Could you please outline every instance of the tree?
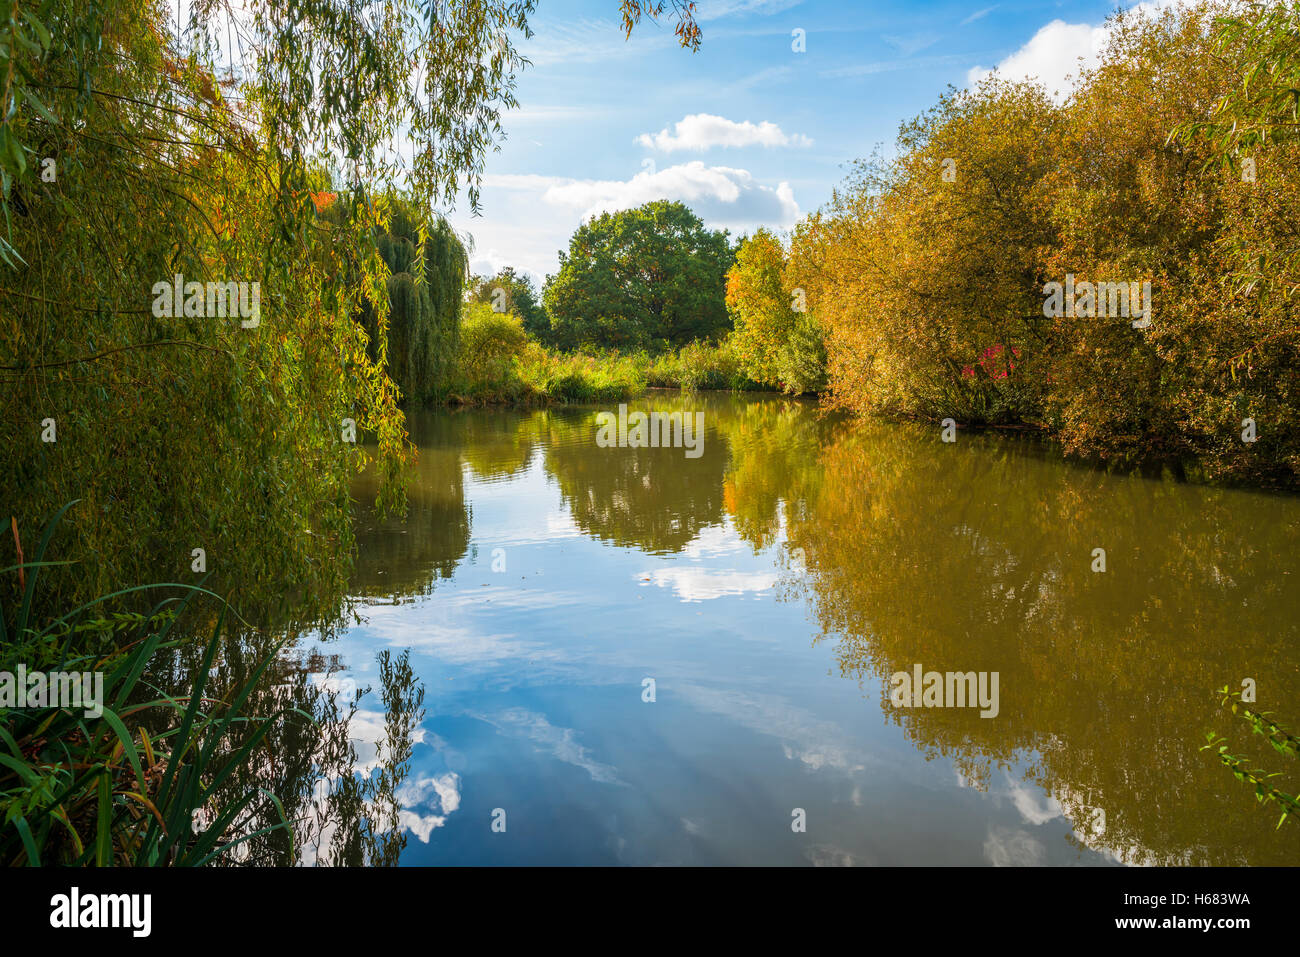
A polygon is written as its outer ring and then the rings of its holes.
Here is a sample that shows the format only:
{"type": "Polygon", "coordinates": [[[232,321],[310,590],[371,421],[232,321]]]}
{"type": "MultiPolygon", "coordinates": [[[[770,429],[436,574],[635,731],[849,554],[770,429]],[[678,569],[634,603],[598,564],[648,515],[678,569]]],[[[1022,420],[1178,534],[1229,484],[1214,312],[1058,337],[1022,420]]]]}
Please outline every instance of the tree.
{"type": "Polygon", "coordinates": [[[508,265],[491,277],[475,277],[470,294],[471,301],[489,304],[495,311],[510,313],[518,316],[525,331],[539,341],[546,342],[550,340],[550,323],[540,303],[539,296],[531,276],[517,271],[508,265]]]}
{"type": "Polygon", "coordinates": [[[1300,342],[1300,324],[1293,308],[1275,308],[1300,293],[1300,239],[1287,206],[1300,136],[1300,1],[1284,3],[1247,3],[1216,19],[1213,52],[1231,65],[1231,72],[1242,79],[1225,89],[1209,112],[1209,118],[1198,117],[1180,124],[1169,136],[1188,148],[1209,143],[1210,158],[1242,183],[1259,184],[1245,192],[1251,202],[1239,205],[1238,228],[1225,242],[1235,287],[1259,294],[1272,321],[1256,343],[1236,360],[1239,369],[1268,345],[1279,341],[1300,342]]]}
{"type": "Polygon", "coordinates": [[[788,284],[806,289],[808,308],[825,329],[833,401],[854,411],[982,421],[1012,421],[1034,416],[1039,406],[1022,384],[1037,381],[1029,374],[1043,321],[1039,248],[1053,244],[1056,235],[1041,196],[1046,175],[1057,165],[1052,146],[1060,114],[1045,93],[1029,85],[990,81],[973,90],[946,93],[933,109],[901,127],[897,158],[858,161],[850,179],[826,208],[810,217],[796,233],[788,284]],[[1024,362],[1010,378],[962,373],[975,368],[986,349],[1020,350],[1024,362]]]}
{"type": "Polygon", "coordinates": [[[435,215],[429,224],[412,202],[395,193],[387,199],[391,217],[388,229],[377,238],[379,252],[390,272],[387,283],[389,314],[385,332],[381,332],[377,310],[364,302],[359,315],[369,337],[368,352],[374,362],[379,360],[378,336],[387,335],[386,357],[389,376],[407,401],[426,402],[445,393],[455,366],[468,261],[466,249],[446,219],[435,215]]]}
{"type": "Polygon", "coordinates": [[[734,257],[726,231],[710,231],[690,209],[681,203],[659,200],[631,210],[602,214],[578,226],[566,252],[561,252],[559,273],[548,279],[543,296],[556,341],[567,347],[585,346],[660,349],[719,336],[729,325],[724,298],[725,275],[734,257]]]}
{"type": "MultiPolygon", "coordinates": [[[[515,106],[515,75],[525,64],[513,41],[527,32],[533,0],[413,0],[192,3],[180,30],[166,6],[142,0],[51,0],[14,7],[0,33],[0,397],[7,461],[0,487],[22,544],[64,503],[81,498],[60,532],[71,556],[96,555],[87,568],[52,568],[46,597],[51,603],[144,580],[173,580],[197,545],[230,558],[219,566],[287,605],[291,592],[340,594],[345,586],[352,534],[348,485],[367,451],[342,440],[344,419],[375,440],[384,507],[402,507],[404,472],[413,454],[387,361],[389,294],[379,238],[389,232],[382,196],[401,180],[420,209],[442,209],[464,191],[475,206],[484,157],[500,136],[500,113],[515,106]],[[230,283],[260,290],[260,313],[247,327],[231,316],[152,316],[151,288],[180,274],[184,283],[230,283]],[[364,302],[373,308],[380,353],[371,354],[356,315],[364,302]],[[338,192],[338,218],[326,218],[312,197],[338,192]]],[[[694,49],[700,38],[688,5],[675,2],[681,43],[694,49]]],[[[625,29],[664,4],[623,1],[625,29]]]]}
{"type": "Polygon", "coordinates": [[[825,383],[825,353],[820,325],[807,310],[806,290],[786,282],[787,260],[781,240],[769,230],[760,227],[752,237],[742,240],[727,278],[726,302],[734,323],[733,344],[740,357],[742,371],[754,381],[778,386],[793,394],[819,390],[825,383]]]}
{"type": "Polygon", "coordinates": [[[789,270],[825,329],[831,394],[845,408],[975,423],[1025,423],[1051,430],[1068,453],[1127,467],[1144,460],[1213,479],[1294,485],[1300,475],[1300,438],[1290,426],[1300,415],[1300,341],[1293,284],[1300,216],[1300,141],[1267,124],[1285,124],[1287,68],[1293,41],[1275,26],[1243,27],[1216,40],[1211,23],[1228,7],[1207,3],[1116,15],[1108,22],[1108,49],[1063,105],[1035,85],[992,80],[943,96],[935,108],[903,127],[895,159],[858,164],[854,178],[796,232],[789,270]],[[1218,165],[1225,142],[1170,131],[1196,130],[1225,103],[1244,118],[1238,131],[1262,128],[1247,142],[1253,164],[1239,172],[1218,165]],[[1060,310],[1061,289],[1077,283],[1069,309],[1060,310]]]}

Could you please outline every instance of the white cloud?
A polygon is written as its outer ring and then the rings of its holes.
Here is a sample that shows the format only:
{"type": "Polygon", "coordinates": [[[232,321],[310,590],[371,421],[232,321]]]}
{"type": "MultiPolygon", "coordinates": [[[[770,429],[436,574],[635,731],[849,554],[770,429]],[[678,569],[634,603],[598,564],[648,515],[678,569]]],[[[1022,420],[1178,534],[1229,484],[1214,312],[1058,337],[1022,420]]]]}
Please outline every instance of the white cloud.
{"type": "Polygon", "coordinates": [[[708,526],[700,530],[695,539],[683,547],[683,554],[693,560],[738,554],[748,547],[731,523],[727,523],[718,525],[708,526]]]}
{"type": "Polygon", "coordinates": [[[475,218],[463,212],[454,212],[450,218],[457,229],[472,234],[475,245],[470,264],[471,272],[480,275],[492,275],[504,264],[529,272],[540,286],[546,274],[556,270],[556,250],[566,245],[574,225],[567,214],[541,203],[539,190],[531,195],[521,187],[513,190],[501,190],[484,196],[487,217],[475,218]]]}
{"type": "Polygon", "coordinates": [[[960,25],[964,26],[983,18],[996,9],[998,5],[994,5],[978,10],[960,21],[960,25]]]}
{"type": "Polygon", "coordinates": [[[1062,808],[1050,793],[1043,792],[1022,782],[1016,782],[1008,776],[1008,783],[1011,800],[1023,819],[1028,823],[1037,826],[1063,816],[1062,808]]]}
{"type": "MultiPolygon", "coordinates": [[[[489,666],[513,659],[541,660],[560,658],[560,653],[533,640],[520,638],[510,633],[483,633],[469,625],[449,624],[412,618],[402,606],[371,605],[366,608],[368,633],[374,638],[399,647],[408,647],[444,662],[460,665],[489,666]]],[[[438,604],[444,615],[467,605],[478,607],[488,599],[496,603],[506,603],[512,594],[501,586],[449,593],[438,604]]],[[[527,607],[535,607],[542,596],[535,595],[527,607]]]]}
{"type": "Polygon", "coordinates": [[[655,570],[643,577],[650,577],[654,585],[661,587],[670,587],[682,602],[700,602],[730,596],[744,595],[748,593],[762,594],[770,590],[775,583],[776,577],[773,572],[748,572],[712,570],[701,567],[675,566],[670,568],[655,570]]]}
{"type": "Polygon", "coordinates": [[[654,200],[676,200],[688,205],[707,222],[717,225],[743,227],[754,224],[765,224],[789,227],[799,218],[800,211],[789,183],[783,182],[774,187],[759,184],[747,170],[716,166],[706,166],[699,160],[658,170],[640,172],[628,180],[575,180],[551,185],[542,196],[547,203],[572,208],[585,218],[601,213],[633,208],[654,200]]]}
{"type": "Polygon", "coordinates": [[[396,797],[401,809],[399,813],[399,825],[408,829],[423,843],[428,843],[433,830],[444,825],[448,816],[460,807],[460,778],[455,772],[449,772],[440,776],[421,776],[418,780],[404,784],[398,791],[396,797]],[[424,804],[431,804],[435,802],[440,806],[441,813],[421,814],[412,809],[424,804]]]}
{"type": "Polygon", "coordinates": [[[968,81],[972,86],[995,71],[1001,77],[1008,80],[1030,80],[1040,82],[1049,93],[1061,99],[1072,90],[1072,79],[1083,70],[1097,66],[1110,34],[1106,27],[1083,24],[1068,24],[1058,19],[1041,28],[1022,48],[1003,60],[992,70],[977,66],[968,72],[968,81]]]}
{"type": "MultiPolygon", "coordinates": [[[[990,69],[978,65],[968,71],[967,81],[972,86],[994,72],[1006,80],[1028,80],[1040,83],[1059,102],[1069,95],[1082,71],[1098,67],[1110,37],[1110,27],[1105,23],[1095,25],[1083,23],[1071,24],[1057,18],[1039,29],[1025,45],[990,69]]],[[[1166,9],[1183,5],[1186,0],[1145,0],[1129,7],[1127,12],[1141,16],[1153,16],[1166,9]]]]}
{"type": "Polygon", "coordinates": [[[656,199],[678,200],[690,206],[709,227],[748,232],[762,225],[789,229],[802,215],[791,185],[786,181],[773,186],[759,183],[747,170],[705,166],[701,161],[638,173],[629,180],[597,180],[530,174],[490,174],[483,177],[484,218],[475,218],[460,210],[449,216],[454,228],[472,235],[475,245],[471,266],[476,273],[490,273],[503,261],[531,273],[538,282],[558,269],[558,250],[566,248],[573,232],[583,219],[602,212],[631,208],[656,199]]]}
{"type": "Polygon", "coordinates": [[[493,276],[504,268],[514,264],[511,258],[494,247],[491,247],[480,253],[477,249],[471,257],[470,272],[475,275],[493,276]]]}
{"type": "Polygon", "coordinates": [[[700,113],[688,115],[676,123],[672,133],[666,128],[655,134],[642,134],[635,139],[638,144],[665,152],[682,150],[703,151],[713,147],[740,147],[759,145],[766,147],[783,146],[809,147],[813,141],[802,134],[787,134],[776,124],[766,120],[756,124],[750,121],[736,122],[717,115],[700,113]]]}

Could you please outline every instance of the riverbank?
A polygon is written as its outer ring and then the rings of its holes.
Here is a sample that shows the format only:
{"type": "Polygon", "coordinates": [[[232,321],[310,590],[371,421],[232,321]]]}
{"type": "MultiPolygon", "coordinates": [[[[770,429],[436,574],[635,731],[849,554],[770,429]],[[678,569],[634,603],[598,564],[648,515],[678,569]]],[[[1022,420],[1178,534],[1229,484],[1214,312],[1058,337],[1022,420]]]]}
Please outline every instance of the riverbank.
{"type": "Polygon", "coordinates": [[[684,391],[757,392],[780,392],[779,385],[756,382],[742,373],[730,342],[718,344],[692,343],[675,352],[652,354],[645,351],[623,354],[614,350],[566,353],[548,349],[527,335],[512,315],[478,314],[463,327],[458,368],[441,404],[452,406],[522,408],[526,409],[556,405],[626,401],[644,394],[649,389],[679,389],[684,391]]]}
{"type": "MultiPolygon", "coordinates": [[[[572,405],[616,404],[665,392],[783,396],[779,388],[745,379],[729,369],[717,358],[724,348],[701,346],[683,362],[682,354],[651,357],[644,355],[560,355],[542,351],[491,381],[478,380],[467,390],[446,396],[444,407],[524,411],[572,405]]],[[[986,433],[1027,439],[1041,444],[1045,456],[1100,471],[1154,477],[1165,475],[1192,484],[1228,488],[1247,488],[1294,493],[1300,491],[1290,472],[1250,477],[1220,475],[1196,458],[1158,454],[1122,463],[1068,449],[1050,423],[1021,421],[998,422],[949,420],[906,413],[893,415],[853,413],[843,410],[824,393],[797,397],[827,411],[840,411],[861,419],[929,426],[955,443],[967,436],[986,433]]]]}

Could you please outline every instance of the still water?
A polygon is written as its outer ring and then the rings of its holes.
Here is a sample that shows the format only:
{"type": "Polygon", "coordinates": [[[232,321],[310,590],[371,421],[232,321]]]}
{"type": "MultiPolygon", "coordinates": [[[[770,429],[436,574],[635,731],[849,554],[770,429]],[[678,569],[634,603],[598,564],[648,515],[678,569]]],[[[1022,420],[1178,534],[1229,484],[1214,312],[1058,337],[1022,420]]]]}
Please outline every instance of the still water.
{"type": "MultiPolygon", "coordinates": [[[[1212,692],[1253,678],[1260,708],[1299,726],[1300,499],[1258,492],[1201,488],[1158,477],[1118,476],[1071,464],[1030,440],[964,433],[946,445],[935,428],[834,418],[805,403],[774,398],[662,394],[632,403],[634,409],[704,411],[704,451],[598,447],[596,409],[413,414],[409,426],[421,452],[406,518],[380,522],[368,506],[374,487],[364,475],[355,488],[359,556],[352,586],[361,620],[321,647],[346,665],[337,678],[373,685],[377,653],[407,649],[426,707],[397,803],[408,840],[401,864],[720,864],[911,865],[1298,864],[1300,821],[1284,826],[1200,746],[1213,728],[1294,793],[1297,776],[1286,758],[1258,747],[1212,692]],[[975,707],[894,707],[889,676],[921,665],[925,671],[998,673],[998,714],[983,719],[975,707]]],[[[382,706],[371,693],[351,726],[363,763],[383,727],[382,706]]]]}

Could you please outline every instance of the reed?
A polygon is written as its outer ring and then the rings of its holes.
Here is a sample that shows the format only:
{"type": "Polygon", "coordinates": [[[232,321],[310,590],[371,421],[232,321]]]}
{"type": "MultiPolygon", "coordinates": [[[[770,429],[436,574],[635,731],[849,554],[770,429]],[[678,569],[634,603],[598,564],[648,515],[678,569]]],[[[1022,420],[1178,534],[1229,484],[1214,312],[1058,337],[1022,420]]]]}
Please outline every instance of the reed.
{"type": "Polygon", "coordinates": [[[259,835],[283,828],[293,834],[278,798],[262,788],[237,792],[227,785],[237,770],[250,762],[274,724],[296,709],[286,708],[264,716],[245,713],[250,695],[283,646],[277,642],[240,685],[215,700],[204,695],[231,608],[224,599],[198,584],[167,583],[119,589],[42,623],[31,619],[42,569],[71,563],[44,560],[52,536],[71,503],[64,506],[45,528],[33,559],[1,570],[26,579],[18,608],[0,608],[0,670],[10,670],[21,661],[30,668],[103,673],[102,715],[94,719],[75,707],[0,708],[0,862],[7,865],[132,866],[202,866],[259,835]],[[161,651],[193,640],[178,633],[177,624],[201,595],[217,600],[218,610],[190,694],[176,697],[159,691],[148,678],[150,663],[161,651]],[[149,613],[106,612],[119,598],[148,591],[167,593],[149,613]],[[260,816],[277,822],[245,834],[239,825],[260,816]],[[197,810],[210,824],[195,826],[197,810]]]}

